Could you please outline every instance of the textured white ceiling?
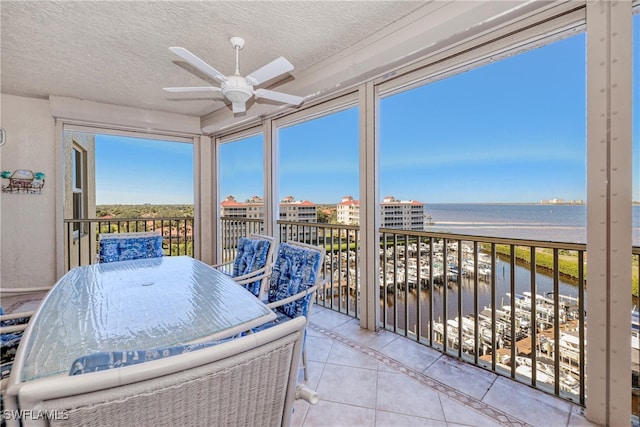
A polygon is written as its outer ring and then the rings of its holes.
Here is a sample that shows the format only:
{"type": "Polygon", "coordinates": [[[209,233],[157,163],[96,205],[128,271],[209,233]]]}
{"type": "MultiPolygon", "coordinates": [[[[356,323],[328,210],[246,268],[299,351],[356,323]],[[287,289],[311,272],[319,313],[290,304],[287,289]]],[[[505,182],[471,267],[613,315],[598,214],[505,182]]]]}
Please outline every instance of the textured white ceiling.
{"type": "Polygon", "coordinates": [[[65,96],[106,103],[200,116],[224,107],[219,94],[168,94],[161,89],[167,86],[198,86],[218,84],[183,62],[167,49],[171,46],[185,47],[225,74],[233,74],[235,54],[228,40],[230,36],[242,36],[247,42],[240,54],[240,72],[245,75],[281,55],[290,60],[295,66],[292,77],[340,53],[428,4],[430,2],[398,1],[104,1],[4,1],[0,3],[1,33],[1,69],[0,80],[2,93],[45,98],[50,95],[65,96]]]}

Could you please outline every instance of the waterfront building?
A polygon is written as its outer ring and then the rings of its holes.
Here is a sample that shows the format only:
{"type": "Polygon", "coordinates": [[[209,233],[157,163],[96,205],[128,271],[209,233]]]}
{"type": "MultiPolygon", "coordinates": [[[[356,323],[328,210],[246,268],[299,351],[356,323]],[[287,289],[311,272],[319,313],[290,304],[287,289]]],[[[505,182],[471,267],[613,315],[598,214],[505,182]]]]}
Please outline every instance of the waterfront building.
{"type": "Polygon", "coordinates": [[[351,196],[346,196],[342,198],[341,202],[336,205],[337,208],[336,211],[337,222],[340,224],[351,225],[359,225],[359,211],[360,205],[358,200],[356,200],[351,196]]]}
{"type": "MultiPolygon", "coordinates": [[[[413,200],[399,200],[392,196],[386,196],[380,204],[381,224],[382,228],[392,228],[419,231],[425,230],[425,212],[424,203],[413,200]]],[[[359,225],[359,201],[354,200],[352,196],[345,196],[340,203],[337,204],[337,221],[342,224],[349,225],[359,225]]]]}
{"type": "Polygon", "coordinates": [[[381,223],[383,228],[394,228],[417,231],[424,231],[425,224],[424,203],[413,200],[399,200],[392,196],[386,196],[380,204],[381,214],[381,223]]]}
{"type": "Polygon", "coordinates": [[[264,201],[258,196],[254,196],[244,202],[237,202],[233,195],[228,195],[221,204],[221,216],[240,218],[262,219],[264,216],[264,201]]]}
{"type": "MultiPolygon", "coordinates": [[[[221,204],[221,217],[260,219],[264,219],[264,202],[262,198],[258,196],[254,196],[244,202],[238,202],[233,195],[228,195],[221,204]]],[[[287,221],[313,223],[317,223],[317,205],[307,200],[295,200],[294,196],[289,195],[282,199],[279,206],[280,210],[279,216],[281,220],[287,221]]],[[[315,238],[315,231],[308,230],[291,231],[287,237],[289,239],[294,239],[303,238],[307,240],[315,238]]]]}

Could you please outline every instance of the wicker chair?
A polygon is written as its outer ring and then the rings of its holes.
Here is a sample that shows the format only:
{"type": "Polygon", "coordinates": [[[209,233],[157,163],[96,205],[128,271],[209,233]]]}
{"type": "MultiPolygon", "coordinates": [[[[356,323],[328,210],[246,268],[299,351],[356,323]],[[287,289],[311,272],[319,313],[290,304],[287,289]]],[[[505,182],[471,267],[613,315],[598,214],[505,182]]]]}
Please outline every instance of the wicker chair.
{"type": "Polygon", "coordinates": [[[153,232],[110,233],[101,233],[99,236],[99,247],[98,262],[103,263],[130,260],[163,257],[162,240],[162,236],[160,232],[153,232]]]}
{"type": "MultiPolygon", "coordinates": [[[[327,280],[319,280],[319,276],[325,256],[325,248],[297,242],[289,242],[280,244],[269,283],[267,306],[273,309],[277,313],[277,318],[252,330],[254,332],[260,331],[297,317],[302,317],[308,318],[313,302],[313,297],[317,289],[325,284],[327,280]]],[[[303,357],[304,378],[308,381],[306,346],[303,341],[302,359],[303,357]]]]}
{"type": "Polygon", "coordinates": [[[230,275],[237,283],[242,285],[257,297],[261,297],[269,277],[271,273],[273,252],[275,246],[272,237],[259,234],[252,234],[247,237],[240,238],[238,242],[236,258],[232,261],[211,266],[230,275]]]}
{"type": "MultiPolygon", "coordinates": [[[[24,332],[33,313],[33,311],[20,312],[8,314],[4,314],[4,309],[0,306],[0,406],[0,410],[4,410],[4,398],[5,392],[13,366],[14,360],[24,332]]],[[[4,425],[4,420],[0,425],[4,425]]]]}
{"type": "Polygon", "coordinates": [[[301,398],[316,403],[318,395],[297,384],[297,372],[306,319],[299,318],[270,329],[209,347],[139,364],[78,375],[49,377],[20,384],[18,392],[19,408],[27,414],[47,413],[57,415],[57,420],[23,418],[23,425],[88,426],[136,425],[163,426],[192,425],[213,426],[272,426],[289,425],[294,399],[301,398]]]}
{"type": "MultiPolygon", "coordinates": [[[[0,391],[4,392],[13,364],[14,359],[24,331],[27,327],[31,317],[35,311],[23,311],[19,312],[5,313],[3,307],[0,305],[0,344],[2,349],[0,357],[0,391]]],[[[34,287],[32,288],[4,288],[0,289],[0,294],[4,299],[7,295],[18,294],[23,295],[27,294],[48,292],[51,287],[34,287]]]]}
{"type": "Polygon", "coordinates": [[[15,356],[23,334],[34,311],[5,314],[3,308],[0,306],[0,343],[2,350],[0,360],[0,390],[4,391],[6,383],[9,377],[15,356]]]}

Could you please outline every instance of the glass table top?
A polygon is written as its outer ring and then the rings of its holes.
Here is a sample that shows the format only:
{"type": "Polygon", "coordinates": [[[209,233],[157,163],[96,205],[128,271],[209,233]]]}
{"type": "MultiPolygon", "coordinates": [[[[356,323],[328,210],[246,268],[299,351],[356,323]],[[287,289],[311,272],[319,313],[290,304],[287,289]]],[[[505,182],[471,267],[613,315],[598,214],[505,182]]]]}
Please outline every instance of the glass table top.
{"type": "Polygon", "coordinates": [[[62,277],[49,293],[33,318],[23,340],[25,346],[22,367],[14,366],[21,372],[20,381],[27,381],[41,377],[68,373],[73,361],[78,357],[96,352],[152,349],[228,337],[275,318],[275,314],[262,302],[224,274],[193,258],[181,256],[156,258],[100,264],[75,268],[62,277]]]}

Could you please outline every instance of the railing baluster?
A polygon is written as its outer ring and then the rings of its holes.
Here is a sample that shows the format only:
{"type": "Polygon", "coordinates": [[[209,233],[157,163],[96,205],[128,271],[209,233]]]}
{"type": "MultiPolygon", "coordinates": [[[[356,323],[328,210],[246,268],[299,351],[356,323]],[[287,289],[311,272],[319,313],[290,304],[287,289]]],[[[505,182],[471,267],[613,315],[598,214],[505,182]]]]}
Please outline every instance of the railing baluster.
{"type": "Polygon", "coordinates": [[[530,248],[530,257],[531,261],[530,266],[530,277],[531,306],[530,310],[531,326],[531,366],[536,368],[532,368],[532,374],[531,385],[536,388],[537,376],[537,335],[538,331],[537,316],[537,303],[536,299],[537,291],[537,281],[536,268],[537,264],[536,259],[536,247],[532,246],[530,248]]]}
{"type": "Polygon", "coordinates": [[[579,249],[578,254],[578,322],[579,333],[578,331],[579,343],[579,370],[580,384],[579,397],[581,406],[585,404],[585,379],[586,379],[585,372],[585,323],[584,291],[584,251],[580,250],[579,249]]]}
{"type": "Polygon", "coordinates": [[[478,355],[480,347],[481,335],[479,329],[479,307],[478,282],[479,278],[478,267],[478,253],[479,249],[477,241],[473,241],[473,266],[474,264],[473,277],[474,275],[473,284],[474,288],[473,293],[474,302],[473,300],[474,326],[474,364],[478,365],[478,355]]]}
{"type": "Polygon", "coordinates": [[[515,254],[516,248],[512,243],[510,246],[510,304],[511,308],[510,315],[510,341],[511,349],[510,347],[511,373],[511,378],[515,378],[516,362],[516,351],[517,345],[516,338],[517,340],[516,331],[516,316],[517,316],[515,304],[515,293],[516,289],[515,284],[515,254]]]}
{"type": "Polygon", "coordinates": [[[448,332],[448,289],[449,285],[448,278],[448,241],[445,237],[443,240],[442,238],[443,246],[443,263],[442,267],[443,281],[443,293],[442,291],[443,299],[443,304],[442,302],[443,310],[443,353],[448,353],[448,339],[449,341],[448,332]]]}
{"type": "Polygon", "coordinates": [[[559,303],[559,256],[558,249],[554,247],[553,254],[553,286],[554,316],[553,329],[554,327],[554,363],[555,367],[554,372],[554,393],[559,396],[560,388],[560,326],[559,303]]]}
{"type": "Polygon", "coordinates": [[[434,295],[435,291],[434,276],[433,251],[433,237],[429,237],[429,279],[430,287],[429,298],[430,298],[429,305],[429,344],[432,348],[434,344],[433,342],[434,318],[433,319],[434,295]]]}
{"type": "Polygon", "coordinates": [[[495,372],[496,370],[497,345],[496,334],[496,310],[495,308],[497,303],[496,298],[496,248],[495,243],[491,242],[491,289],[490,293],[491,297],[491,348],[492,361],[491,362],[491,370],[495,372]]]}
{"type": "Polygon", "coordinates": [[[457,244],[457,251],[458,255],[457,260],[458,266],[457,264],[458,272],[457,276],[458,300],[457,313],[458,323],[458,357],[462,359],[462,352],[464,344],[463,336],[462,317],[462,251],[462,241],[458,239],[457,244]]]}

